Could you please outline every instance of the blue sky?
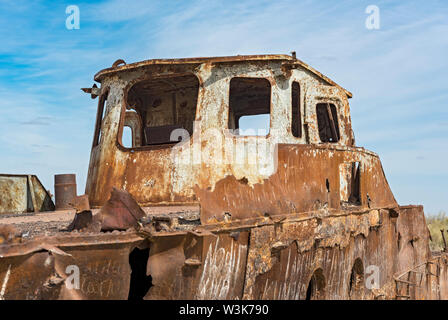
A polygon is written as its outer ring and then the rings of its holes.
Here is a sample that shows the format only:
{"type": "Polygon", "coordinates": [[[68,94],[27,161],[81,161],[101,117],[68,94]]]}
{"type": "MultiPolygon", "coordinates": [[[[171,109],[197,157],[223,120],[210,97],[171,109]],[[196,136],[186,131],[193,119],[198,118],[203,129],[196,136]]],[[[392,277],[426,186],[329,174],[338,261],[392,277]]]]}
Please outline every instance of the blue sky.
{"type": "Polygon", "coordinates": [[[77,173],[78,193],[84,192],[97,103],[79,89],[93,84],[93,74],[120,58],[129,63],[145,59],[245,54],[288,53],[295,49],[298,57],[355,94],[351,104],[353,125],[358,145],[376,152],[380,155],[391,188],[400,204],[424,204],[426,213],[431,214],[448,210],[448,3],[444,1],[263,1],[120,1],[116,0],[92,2],[74,1],[18,1],[0,0],[0,173],[36,173],[46,187],[53,189],[53,175],[60,173],[77,173]],[[381,25],[379,30],[369,30],[365,27],[366,7],[373,4],[380,8],[381,25]],[[67,5],[77,5],[80,10],[80,30],[66,30],[67,5]]]}

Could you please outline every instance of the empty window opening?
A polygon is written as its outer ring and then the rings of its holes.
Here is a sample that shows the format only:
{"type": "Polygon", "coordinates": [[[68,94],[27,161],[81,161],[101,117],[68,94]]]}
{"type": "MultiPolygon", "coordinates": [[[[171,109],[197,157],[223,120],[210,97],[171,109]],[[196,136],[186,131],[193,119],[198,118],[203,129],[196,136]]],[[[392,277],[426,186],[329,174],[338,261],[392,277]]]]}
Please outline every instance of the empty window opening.
{"type": "Polygon", "coordinates": [[[328,179],[326,179],[326,186],[327,192],[330,192],[330,183],[328,179]]]}
{"type": "Polygon", "coordinates": [[[154,78],[141,81],[132,86],[128,92],[127,105],[127,110],[134,110],[137,115],[141,128],[133,129],[133,134],[140,137],[140,145],[144,146],[174,144],[192,135],[193,131],[193,124],[195,119],[199,85],[197,77],[193,75],[177,75],[177,76],[154,78]]]}
{"type": "Polygon", "coordinates": [[[292,102],[291,100],[292,106],[292,125],[291,129],[293,136],[298,138],[302,137],[302,123],[301,118],[300,97],[300,86],[298,82],[293,82],[292,85],[292,102]]]}
{"type": "Polygon", "coordinates": [[[122,133],[121,142],[122,146],[129,148],[139,147],[142,146],[142,124],[141,119],[138,113],[134,111],[128,111],[125,113],[125,117],[124,124],[122,133]]]}
{"type": "Polygon", "coordinates": [[[127,148],[132,148],[133,146],[133,142],[132,131],[131,127],[127,126],[124,126],[123,128],[122,145],[127,148]]]}
{"type": "Polygon", "coordinates": [[[129,260],[130,266],[131,268],[130,285],[128,300],[142,300],[148,292],[152,284],[152,280],[151,276],[146,276],[147,268],[147,264],[149,256],[149,249],[140,249],[136,248],[130,253],[129,260]]]}
{"type": "Polygon", "coordinates": [[[228,127],[234,135],[266,136],[270,130],[270,116],[271,94],[271,86],[268,80],[263,78],[233,78],[230,82],[229,111],[229,116],[228,127]]]}
{"type": "Polygon", "coordinates": [[[330,103],[319,103],[316,107],[316,111],[317,117],[319,134],[320,140],[324,143],[331,142],[329,143],[334,143],[340,140],[340,135],[338,121],[337,110],[335,105],[330,103]]]}
{"type": "Polygon", "coordinates": [[[97,146],[100,142],[101,141],[102,123],[104,119],[106,109],[105,107],[107,99],[108,94],[107,90],[105,93],[101,95],[99,99],[97,113],[95,131],[93,143],[93,147],[97,146]]]}
{"type": "Polygon", "coordinates": [[[349,200],[348,198],[349,203],[360,205],[360,162],[353,162],[351,168],[351,178],[350,183],[351,181],[349,200]]]}
{"type": "Polygon", "coordinates": [[[245,135],[249,136],[253,135],[264,136],[269,133],[270,119],[270,114],[262,114],[260,115],[246,116],[242,116],[239,120],[239,124],[238,135],[245,135]]]}
{"type": "Polygon", "coordinates": [[[364,271],[363,264],[360,258],[357,258],[355,261],[351,272],[349,286],[349,295],[351,299],[361,299],[364,288],[364,271]]]}
{"type": "Polygon", "coordinates": [[[319,267],[313,274],[309,282],[309,283],[306,294],[306,300],[321,300],[325,299],[325,278],[323,274],[323,270],[319,267]]]}
{"type": "Polygon", "coordinates": [[[361,170],[361,166],[360,162],[348,162],[340,165],[340,194],[341,202],[353,205],[361,205],[360,188],[361,170]]]}

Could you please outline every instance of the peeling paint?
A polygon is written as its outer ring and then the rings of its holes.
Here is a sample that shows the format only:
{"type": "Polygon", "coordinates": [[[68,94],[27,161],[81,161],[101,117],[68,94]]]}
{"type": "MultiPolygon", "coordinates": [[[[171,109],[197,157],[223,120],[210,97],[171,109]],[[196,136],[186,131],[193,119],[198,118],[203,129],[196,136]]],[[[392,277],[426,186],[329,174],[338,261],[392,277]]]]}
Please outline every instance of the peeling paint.
{"type": "Polygon", "coordinates": [[[6,231],[0,244],[0,277],[3,281],[1,297],[7,299],[125,299],[132,296],[151,299],[448,299],[447,254],[429,252],[429,237],[422,206],[399,206],[389,186],[378,155],[355,145],[348,101],[352,94],[301,61],[286,55],[266,55],[211,58],[170,59],[150,60],[127,65],[123,61],[98,73],[94,78],[101,83],[101,88],[84,91],[99,95],[96,129],[92,146],[86,189],[94,221],[106,212],[112,222],[107,230],[77,230],[61,232],[68,221],[61,212],[54,212],[46,224],[32,219],[14,219],[20,231],[54,224],[53,229],[14,242],[6,231]],[[270,105],[270,130],[266,136],[242,136],[228,130],[236,120],[230,115],[231,83],[233,78],[244,78],[254,91],[250,97],[242,96],[249,114],[258,114],[270,105]],[[299,82],[301,137],[292,135],[292,82],[299,82]],[[62,285],[68,277],[64,272],[69,265],[80,266],[80,290],[70,290],[62,285]],[[112,192],[132,195],[133,208],[108,200],[112,192]],[[132,127],[132,148],[122,146],[123,125],[132,127]],[[379,271],[378,282],[372,290],[366,282],[371,267],[379,271]],[[426,275],[416,289],[408,289],[419,280],[412,275],[418,271],[426,275]],[[317,104],[327,105],[326,117],[318,116],[317,104]],[[181,142],[166,140],[170,130],[177,130],[174,138],[182,137],[181,142]],[[326,130],[332,134],[331,142],[321,142],[321,134],[326,130]],[[121,223],[120,210],[128,211],[129,223],[121,223]],[[254,86],[254,78],[263,79],[263,86],[254,86]],[[270,86],[270,97],[265,89],[270,86]]]}

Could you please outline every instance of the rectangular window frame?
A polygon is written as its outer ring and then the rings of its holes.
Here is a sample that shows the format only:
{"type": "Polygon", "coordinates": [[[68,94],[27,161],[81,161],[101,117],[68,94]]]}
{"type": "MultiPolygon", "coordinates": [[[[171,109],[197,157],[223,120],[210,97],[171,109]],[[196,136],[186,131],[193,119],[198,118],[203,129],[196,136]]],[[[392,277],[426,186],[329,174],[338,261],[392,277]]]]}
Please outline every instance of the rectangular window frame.
{"type": "Polygon", "coordinates": [[[302,106],[302,102],[301,100],[302,96],[301,87],[302,87],[299,81],[294,80],[291,84],[291,133],[294,138],[298,139],[302,139],[303,137],[303,131],[302,106]],[[294,101],[294,85],[297,85],[298,87],[297,102],[294,101]],[[294,116],[296,113],[297,117],[296,128],[294,128],[294,116]],[[295,134],[295,130],[297,130],[297,135],[295,134]],[[295,109],[296,106],[296,111],[295,109]]]}
{"type": "MultiPolygon", "coordinates": [[[[273,86],[271,82],[268,78],[264,77],[239,76],[233,76],[229,82],[228,91],[228,95],[227,118],[227,129],[229,133],[230,133],[232,137],[241,138],[266,138],[270,137],[272,126],[272,102],[273,92],[272,88],[273,86]],[[230,108],[231,86],[231,82],[235,79],[260,79],[268,81],[270,87],[269,110],[269,132],[265,135],[245,135],[235,134],[230,130],[234,130],[229,127],[231,106],[230,108]]],[[[247,116],[264,115],[265,113],[261,114],[247,115],[241,115],[235,119],[239,122],[240,117],[247,116]]],[[[239,130],[239,125],[238,128],[239,130]]]]}
{"type": "MultiPolygon", "coordinates": [[[[123,133],[123,129],[125,125],[125,119],[127,107],[128,95],[129,91],[136,83],[147,80],[154,79],[160,79],[189,75],[195,76],[198,81],[198,89],[194,117],[194,121],[198,121],[200,100],[200,89],[201,91],[200,79],[196,73],[188,72],[176,72],[178,73],[160,74],[153,74],[155,75],[141,77],[130,82],[124,89],[124,93],[122,101],[121,111],[120,116],[120,121],[118,130],[116,142],[117,147],[122,151],[127,152],[144,152],[160,150],[173,148],[175,146],[180,143],[187,143],[193,136],[193,134],[190,135],[189,139],[181,142],[177,142],[175,141],[171,143],[157,144],[137,146],[131,148],[123,146],[121,139],[123,133]]],[[[142,130],[142,140],[145,134],[142,130]]]]}
{"type": "Polygon", "coordinates": [[[336,144],[341,142],[342,138],[340,125],[341,123],[339,115],[340,104],[338,101],[328,100],[322,100],[316,102],[315,107],[315,115],[317,134],[320,143],[327,144],[336,144]],[[336,141],[323,141],[321,137],[320,132],[318,113],[318,105],[326,105],[327,111],[327,118],[329,121],[328,125],[329,125],[332,136],[336,135],[337,139],[336,141]],[[334,116],[331,106],[335,106],[334,107],[336,118],[336,124],[334,121],[334,116]],[[335,125],[334,129],[332,125],[333,124],[335,125]],[[334,133],[333,129],[335,130],[334,133]],[[333,119],[333,121],[330,120],[333,119]]]}

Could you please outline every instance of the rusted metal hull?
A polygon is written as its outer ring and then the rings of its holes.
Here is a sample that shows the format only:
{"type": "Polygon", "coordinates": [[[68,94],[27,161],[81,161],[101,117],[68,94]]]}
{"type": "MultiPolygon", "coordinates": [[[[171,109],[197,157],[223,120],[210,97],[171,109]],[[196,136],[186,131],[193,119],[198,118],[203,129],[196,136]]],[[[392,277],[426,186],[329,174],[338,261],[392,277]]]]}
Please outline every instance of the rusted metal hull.
{"type": "MultiPolygon", "coordinates": [[[[3,299],[125,299],[136,296],[149,299],[447,299],[447,255],[433,257],[429,249],[429,234],[421,206],[398,206],[386,181],[379,158],[374,154],[359,148],[297,145],[278,145],[278,167],[275,173],[261,183],[249,186],[246,181],[229,176],[218,182],[213,190],[195,188],[200,207],[194,224],[179,226],[179,221],[187,218],[182,209],[140,208],[127,192],[114,190],[110,198],[96,216],[110,226],[102,231],[129,228],[127,232],[67,232],[0,246],[0,280],[5,288],[1,293],[3,299]],[[66,271],[69,266],[79,267],[80,284],[78,289],[68,288],[69,276],[66,271]],[[350,179],[351,163],[362,162],[357,185],[350,179]],[[136,260],[130,257],[137,247],[148,255],[136,260]],[[350,202],[350,196],[357,187],[358,202],[350,202]],[[145,215],[143,210],[147,215],[146,225],[133,223],[145,215]]],[[[141,202],[140,193],[134,197],[141,202]]]]}
{"type": "Polygon", "coordinates": [[[2,281],[2,287],[1,298],[7,300],[84,299],[88,300],[103,299],[127,299],[129,291],[130,277],[129,255],[133,247],[141,240],[138,236],[130,234],[111,234],[101,236],[95,235],[72,235],[42,239],[37,239],[24,244],[12,245],[0,249],[0,277],[2,281]],[[66,281],[72,270],[69,266],[75,266],[79,267],[80,280],[78,289],[67,286],[66,281]]]}
{"type": "Polygon", "coordinates": [[[429,249],[429,237],[422,206],[399,207],[388,184],[379,158],[375,153],[355,146],[348,100],[352,94],[296,58],[282,55],[267,55],[142,61],[128,66],[119,59],[112,68],[101,71],[95,78],[102,86],[83,90],[100,97],[86,188],[85,205],[78,206],[75,218],[61,218],[70,232],[62,232],[57,212],[52,222],[56,230],[44,235],[49,230],[41,225],[19,226],[21,231],[42,228],[43,232],[32,232],[32,239],[16,238],[8,228],[0,229],[0,299],[393,299],[448,299],[447,254],[433,255],[429,249]],[[246,137],[229,129],[237,129],[236,122],[241,116],[270,113],[269,134],[246,137]],[[167,129],[184,128],[188,137],[180,143],[173,143],[167,129]],[[123,126],[131,127],[132,147],[122,146],[123,126]],[[72,270],[79,272],[79,284],[73,286],[72,270]],[[186,206],[196,206],[198,210],[187,211],[186,206]],[[89,207],[101,209],[96,213],[89,207]]]}
{"type": "Polygon", "coordinates": [[[146,276],[151,276],[151,283],[145,299],[321,299],[396,299],[403,296],[409,299],[447,299],[447,256],[431,257],[428,244],[428,231],[425,224],[422,207],[412,206],[358,212],[331,212],[320,210],[306,214],[280,215],[277,222],[265,216],[249,223],[200,226],[191,231],[168,232],[163,230],[146,236],[134,231],[84,234],[75,232],[0,246],[0,278],[2,299],[128,299],[131,290],[131,275],[130,254],[136,248],[149,250],[149,258],[138,262],[146,268],[146,276]],[[425,264],[423,280],[410,278],[411,281],[418,282],[418,288],[399,281],[411,270],[425,264]],[[321,270],[325,285],[314,295],[309,292],[310,281],[317,270],[321,270]],[[72,265],[79,266],[80,284],[78,289],[68,288],[70,280],[68,271],[72,265]],[[364,282],[355,286],[351,278],[356,259],[362,263],[364,282]],[[370,271],[378,269],[378,287],[370,288],[365,286],[370,271]]]}
{"type": "MultiPolygon", "coordinates": [[[[148,267],[148,273],[153,275],[153,286],[146,297],[152,299],[251,299],[296,300],[316,297],[307,295],[311,279],[316,270],[322,270],[324,285],[318,299],[399,299],[402,285],[395,279],[397,275],[408,267],[426,263],[431,260],[428,243],[428,232],[425,224],[421,223],[424,218],[422,207],[404,207],[392,209],[370,210],[364,212],[342,213],[325,216],[300,215],[286,218],[283,222],[259,221],[257,227],[249,228],[244,231],[237,227],[226,232],[219,231],[214,239],[209,236],[203,238],[204,243],[195,250],[186,250],[193,241],[197,246],[200,241],[194,241],[194,237],[172,240],[163,238],[155,240],[164,244],[157,250],[162,256],[170,251],[169,259],[174,262],[162,274],[153,272],[153,268],[148,267]],[[357,258],[361,261],[364,279],[373,270],[378,270],[378,282],[374,287],[368,288],[365,282],[355,286],[351,282],[352,271],[357,258]],[[199,259],[202,263],[194,269],[186,264],[189,259],[199,259]],[[409,250],[409,239],[416,239],[413,248],[409,250]],[[238,279],[245,279],[243,287],[238,279]]],[[[440,269],[439,273],[432,273],[428,270],[418,288],[418,294],[411,292],[409,299],[446,299],[446,269],[448,261],[445,256],[439,258],[432,269],[440,269]]],[[[151,264],[157,264],[157,259],[152,260],[151,264]]]]}

